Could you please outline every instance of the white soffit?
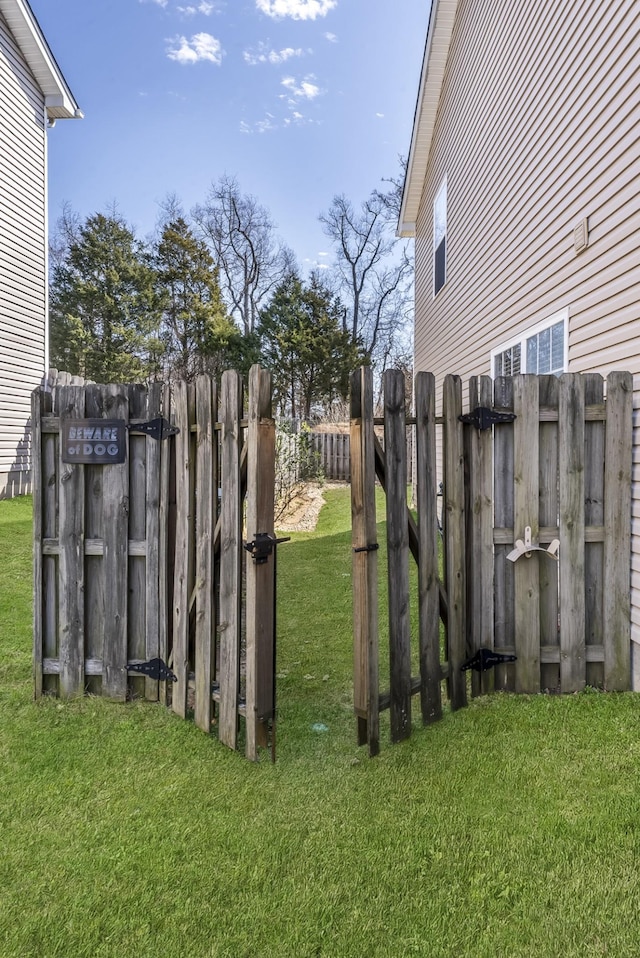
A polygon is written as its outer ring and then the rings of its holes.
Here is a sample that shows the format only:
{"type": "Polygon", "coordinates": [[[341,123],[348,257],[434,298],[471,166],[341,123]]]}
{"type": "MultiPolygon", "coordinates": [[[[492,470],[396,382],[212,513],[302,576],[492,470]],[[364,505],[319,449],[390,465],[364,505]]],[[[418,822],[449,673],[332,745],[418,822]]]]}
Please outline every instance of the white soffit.
{"type": "Polygon", "coordinates": [[[459,0],[432,0],[431,12],[420,82],[420,87],[415,114],[397,234],[404,237],[414,236],[417,218],[431,146],[435,122],[457,8],[459,0]]]}
{"type": "Polygon", "coordinates": [[[45,97],[45,103],[49,119],[78,118],[83,116],[60,70],[27,0],[0,0],[0,11],[38,84],[45,97]]]}

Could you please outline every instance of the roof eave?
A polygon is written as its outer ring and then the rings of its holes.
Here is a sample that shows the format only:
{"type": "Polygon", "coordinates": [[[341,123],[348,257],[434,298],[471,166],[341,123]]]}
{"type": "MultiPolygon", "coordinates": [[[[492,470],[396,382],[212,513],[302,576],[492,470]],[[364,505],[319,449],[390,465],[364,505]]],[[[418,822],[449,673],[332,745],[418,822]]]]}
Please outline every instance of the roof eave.
{"type": "Polygon", "coordinates": [[[436,117],[453,29],[458,0],[432,0],[430,17],[410,147],[397,232],[400,237],[415,237],[416,225],[432,141],[436,117]]]}
{"type": "Polygon", "coordinates": [[[83,115],[52,53],[27,0],[0,0],[0,11],[7,23],[28,65],[45,97],[45,105],[48,119],[81,118],[83,115]]]}

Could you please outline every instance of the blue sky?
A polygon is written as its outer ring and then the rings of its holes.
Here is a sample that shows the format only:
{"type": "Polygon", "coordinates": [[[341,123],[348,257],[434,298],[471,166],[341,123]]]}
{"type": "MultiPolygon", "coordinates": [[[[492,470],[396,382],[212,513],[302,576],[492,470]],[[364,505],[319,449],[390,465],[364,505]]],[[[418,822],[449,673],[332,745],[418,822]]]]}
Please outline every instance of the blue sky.
{"type": "Polygon", "coordinates": [[[163,198],[176,193],[186,210],[205,200],[210,184],[224,174],[236,176],[243,191],[254,195],[270,211],[281,238],[292,247],[303,270],[330,260],[330,248],[317,219],[338,192],[359,203],[386,177],[399,173],[397,156],[408,152],[429,13],[429,0],[54,0],[30,0],[34,12],[86,119],[58,122],[49,135],[49,207],[52,226],[66,201],[83,217],[114,203],[142,237],[153,230],[163,198]]]}

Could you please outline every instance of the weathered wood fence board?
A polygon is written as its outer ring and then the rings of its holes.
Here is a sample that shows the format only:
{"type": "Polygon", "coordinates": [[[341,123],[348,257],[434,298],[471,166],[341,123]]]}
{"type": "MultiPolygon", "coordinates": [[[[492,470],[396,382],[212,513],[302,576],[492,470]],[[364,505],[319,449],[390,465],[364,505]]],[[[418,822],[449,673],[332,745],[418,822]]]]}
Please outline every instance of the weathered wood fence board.
{"type": "Polygon", "coordinates": [[[411,642],[409,580],[409,547],[407,517],[407,475],[405,433],[404,378],[400,370],[387,370],[384,375],[384,434],[386,489],[389,635],[391,739],[396,742],[411,735],[411,642]]]}
{"type": "Polygon", "coordinates": [[[418,570],[418,626],[421,684],[421,707],[423,723],[427,724],[441,718],[442,713],[440,657],[438,566],[438,540],[436,498],[433,493],[437,483],[436,469],[435,380],[431,373],[418,373],[415,384],[416,448],[416,479],[415,486],[418,515],[419,554],[420,558],[418,570]]]}
{"type": "Polygon", "coordinates": [[[271,377],[257,366],[250,372],[245,419],[245,388],[238,372],[224,372],[219,407],[215,384],[204,375],[193,384],[137,386],[60,385],[50,393],[36,391],[33,400],[35,482],[34,523],[34,688],[36,696],[46,693],[70,696],[89,691],[118,700],[142,696],[168,704],[183,718],[193,711],[197,725],[208,733],[217,724],[220,741],[237,748],[239,719],[246,718],[246,754],[253,760],[275,731],[275,548],[258,564],[246,555],[243,521],[245,494],[250,539],[260,534],[274,538],[275,424],[271,414],[271,377]],[[69,419],[116,420],[125,424],[126,449],[123,463],[63,462],[62,424],[69,419]],[[176,682],[142,673],[138,669],[158,657],[172,668],[176,682]],[[180,431],[159,441],[146,428],[162,415],[180,431]]]}
{"type": "Polygon", "coordinates": [[[604,668],[604,684],[607,689],[624,690],[629,688],[630,655],[630,573],[629,564],[630,542],[630,524],[627,520],[631,510],[632,393],[633,387],[632,375],[625,372],[611,372],[607,378],[605,473],[603,620],[604,668]]]}
{"type": "MultiPolygon", "coordinates": [[[[271,724],[272,750],[275,745],[275,652],[276,632],[275,621],[276,555],[274,551],[273,561],[261,562],[247,561],[246,574],[246,684],[245,699],[246,727],[246,752],[248,758],[256,759],[258,746],[267,747],[271,724]]],[[[246,516],[247,538],[253,542],[258,535],[274,535],[275,459],[275,423],[272,417],[271,386],[271,375],[257,366],[250,371],[247,437],[247,503],[246,516]]]]}
{"type": "MultiPolygon", "coordinates": [[[[470,655],[482,648],[494,649],[494,615],[493,592],[494,570],[493,521],[493,446],[491,430],[472,430],[465,430],[465,474],[466,494],[465,501],[467,546],[466,550],[467,626],[467,647],[470,655]]],[[[469,408],[491,407],[493,399],[493,383],[489,376],[471,378],[469,385],[469,408]]],[[[472,695],[486,694],[494,690],[494,671],[472,672],[472,695]]]]}
{"type": "Polygon", "coordinates": [[[354,648],[354,707],[357,721],[358,745],[367,744],[371,756],[379,752],[379,647],[378,622],[378,549],[375,492],[376,477],[373,416],[373,380],[370,368],[364,367],[351,375],[351,421],[350,432],[352,455],[351,474],[352,538],[353,542],[352,565],[354,648]]]}
{"type": "Polygon", "coordinates": [[[415,418],[407,417],[396,374],[384,375],[384,443],[376,435],[366,369],[352,377],[351,457],[354,570],[355,707],[360,745],[368,742],[371,755],[378,753],[378,723],[371,710],[391,708],[391,739],[396,742],[410,733],[411,696],[420,691],[424,724],[441,716],[441,681],[446,678],[451,709],[466,705],[468,692],[477,696],[497,689],[533,693],[543,690],[574,692],[589,684],[609,689],[630,688],[630,577],[632,377],[626,373],[610,373],[606,388],[599,374],[550,376],[478,377],[469,382],[469,415],[463,424],[460,377],[446,376],[443,386],[443,415],[436,420],[434,378],[421,372],[415,382],[415,418]],[[376,476],[386,494],[390,654],[389,691],[378,688],[377,563],[375,549],[377,545],[373,506],[374,474],[366,458],[366,435],[373,447],[376,476]],[[409,551],[418,564],[417,593],[420,678],[411,677],[409,551]],[[401,438],[407,420],[416,428],[414,493],[418,512],[417,523],[406,503],[406,445],[401,438]],[[435,421],[441,425],[443,482],[442,513],[442,582],[438,579],[435,421]],[[485,672],[468,671],[472,659],[482,649],[516,658],[485,672]],[[439,646],[439,616],[446,632],[444,655],[439,646]],[[487,420],[491,407],[499,416],[487,420]]]}
{"type": "MultiPolygon", "coordinates": [[[[513,624],[515,613],[514,584],[514,565],[506,559],[515,542],[513,533],[514,519],[513,424],[507,422],[493,429],[494,463],[494,582],[493,590],[494,606],[494,648],[499,653],[508,654],[505,650],[513,646],[513,624]],[[502,538],[497,534],[503,532],[502,538]]],[[[494,382],[494,408],[507,414],[513,411],[513,380],[509,377],[497,377],[494,382]]],[[[515,691],[515,677],[513,666],[499,665],[494,670],[495,691],[515,691]]]]}
{"type": "Polygon", "coordinates": [[[450,702],[453,709],[463,707],[467,702],[466,679],[461,669],[466,657],[466,595],[464,453],[463,426],[458,417],[462,414],[462,383],[458,376],[448,376],[445,381],[443,396],[443,459],[444,467],[443,518],[445,585],[447,596],[447,620],[446,624],[447,654],[449,669],[448,682],[450,702]]]}
{"type": "Polygon", "coordinates": [[[313,453],[318,457],[318,462],[323,474],[326,479],[340,481],[350,481],[350,435],[346,432],[312,432],[311,440],[313,453]]]}

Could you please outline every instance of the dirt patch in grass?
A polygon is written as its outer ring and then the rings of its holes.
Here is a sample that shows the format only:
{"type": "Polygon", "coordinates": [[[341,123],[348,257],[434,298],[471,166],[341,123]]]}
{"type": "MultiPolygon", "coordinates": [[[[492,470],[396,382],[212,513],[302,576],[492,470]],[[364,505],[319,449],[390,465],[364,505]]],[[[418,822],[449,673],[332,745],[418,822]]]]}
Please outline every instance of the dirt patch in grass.
{"type": "Polygon", "coordinates": [[[309,483],[294,497],[283,514],[275,521],[276,528],[280,531],[311,531],[315,529],[320,511],[325,502],[324,493],[328,488],[337,487],[343,487],[345,483],[309,483]]]}

